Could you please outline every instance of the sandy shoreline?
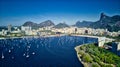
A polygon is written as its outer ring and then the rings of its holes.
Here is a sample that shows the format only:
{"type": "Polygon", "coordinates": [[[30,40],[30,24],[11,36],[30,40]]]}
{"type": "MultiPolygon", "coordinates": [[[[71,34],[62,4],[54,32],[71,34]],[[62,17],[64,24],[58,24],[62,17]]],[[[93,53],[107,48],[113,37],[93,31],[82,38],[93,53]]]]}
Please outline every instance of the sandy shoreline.
{"type": "MultiPolygon", "coordinates": [[[[65,36],[65,34],[60,34],[62,35],[53,35],[41,36],[28,36],[16,37],[12,37],[4,38],[0,38],[1,39],[7,39],[20,38],[30,38],[35,37],[33,38],[44,37],[50,37],[61,36],[65,36]]],[[[70,36],[75,36],[86,37],[95,38],[99,38],[97,36],[93,36],[85,35],[72,35],[70,36]]]]}
{"type": "Polygon", "coordinates": [[[78,59],[83,65],[85,67],[85,63],[81,60],[79,53],[78,55],[79,51],[79,48],[83,45],[85,44],[80,44],[82,45],[77,46],[74,48],[77,54],[77,57],[78,59]]]}
{"type": "Polygon", "coordinates": [[[77,36],[86,37],[95,38],[99,38],[99,36],[95,36],[89,35],[74,35],[72,36],[77,36]]]}
{"type": "MultiPolygon", "coordinates": [[[[58,35],[48,35],[46,36],[28,36],[16,37],[12,37],[0,38],[1,39],[9,39],[22,38],[33,38],[46,37],[53,37],[60,36],[58,35]]],[[[61,36],[65,36],[66,35],[59,35],[61,36]]]]}

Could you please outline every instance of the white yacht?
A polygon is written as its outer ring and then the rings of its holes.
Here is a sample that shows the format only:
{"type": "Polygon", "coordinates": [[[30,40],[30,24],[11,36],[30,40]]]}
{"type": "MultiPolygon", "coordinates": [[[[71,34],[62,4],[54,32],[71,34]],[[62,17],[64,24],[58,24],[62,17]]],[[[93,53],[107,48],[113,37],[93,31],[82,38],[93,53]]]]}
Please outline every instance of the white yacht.
{"type": "Polygon", "coordinates": [[[9,53],[11,53],[11,50],[9,48],[9,53]]]}
{"type": "Polygon", "coordinates": [[[35,53],[36,52],[31,53],[34,55],[35,53]]]}
{"type": "Polygon", "coordinates": [[[2,59],[4,59],[4,54],[2,52],[2,59]]]}

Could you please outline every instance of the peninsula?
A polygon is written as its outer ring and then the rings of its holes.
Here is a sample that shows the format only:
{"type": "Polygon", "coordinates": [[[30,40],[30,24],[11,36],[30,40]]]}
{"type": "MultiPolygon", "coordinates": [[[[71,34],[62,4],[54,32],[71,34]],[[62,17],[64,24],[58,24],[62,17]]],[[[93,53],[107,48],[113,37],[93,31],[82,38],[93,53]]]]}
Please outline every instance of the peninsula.
{"type": "Polygon", "coordinates": [[[120,63],[119,63],[120,61],[120,57],[113,53],[107,50],[100,47],[97,47],[94,43],[92,44],[88,44],[80,45],[76,47],[75,46],[76,53],[77,51],[77,56],[79,60],[84,66],[85,67],[120,67],[120,63]]]}

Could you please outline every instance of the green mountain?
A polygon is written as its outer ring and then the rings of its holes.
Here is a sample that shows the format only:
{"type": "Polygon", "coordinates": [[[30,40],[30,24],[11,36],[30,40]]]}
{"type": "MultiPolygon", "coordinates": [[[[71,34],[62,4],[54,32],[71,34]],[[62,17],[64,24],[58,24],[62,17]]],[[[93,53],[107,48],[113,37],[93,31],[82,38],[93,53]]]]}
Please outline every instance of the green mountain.
{"type": "Polygon", "coordinates": [[[83,22],[77,21],[75,25],[73,26],[80,27],[89,27],[91,23],[92,25],[92,22],[90,21],[81,21],[83,22]]]}
{"type": "Polygon", "coordinates": [[[30,26],[34,29],[37,29],[41,27],[52,26],[56,25],[50,20],[47,20],[38,24],[30,21],[25,22],[22,26],[30,26]]]}
{"type": "MultiPolygon", "coordinates": [[[[112,31],[110,32],[115,31],[119,31],[120,29],[120,15],[115,15],[111,17],[106,15],[103,13],[101,13],[100,18],[99,20],[95,22],[87,21],[79,22],[81,21],[76,22],[76,24],[72,26],[80,27],[84,27],[97,28],[108,29],[108,31],[112,31]]],[[[26,22],[22,25],[25,26],[30,26],[35,29],[42,27],[50,26],[54,26],[54,28],[63,28],[68,27],[70,26],[65,23],[60,23],[56,25],[50,20],[48,20],[43,22],[42,22],[39,24],[29,21],[26,22]]]]}
{"type": "Polygon", "coordinates": [[[100,19],[97,21],[91,24],[90,23],[90,27],[95,28],[99,28],[108,29],[110,31],[119,31],[120,29],[120,15],[116,15],[111,17],[106,15],[103,13],[101,13],[100,19]]]}
{"type": "Polygon", "coordinates": [[[39,26],[40,27],[52,26],[56,25],[50,20],[46,20],[46,21],[40,23],[39,26]]]}
{"type": "Polygon", "coordinates": [[[68,27],[70,26],[65,23],[60,23],[56,25],[55,24],[54,28],[63,28],[68,27]]]}

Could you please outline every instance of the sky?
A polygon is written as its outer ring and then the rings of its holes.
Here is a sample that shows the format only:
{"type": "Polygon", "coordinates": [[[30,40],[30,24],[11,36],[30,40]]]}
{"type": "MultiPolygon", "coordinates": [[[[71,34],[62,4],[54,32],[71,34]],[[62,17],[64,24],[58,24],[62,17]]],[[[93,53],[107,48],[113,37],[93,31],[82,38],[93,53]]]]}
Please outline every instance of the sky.
{"type": "Polygon", "coordinates": [[[19,26],[26,22],[27,21],[31,21],[36,23],[40,23],[46,20],[50,20],[54,22],[56,24],[60,23],[65,22],[70,25],[72,25],[76,23],[78,21],[84,21],[82,20],[91,21],[95,21],[99,20],[100,14],[102,12],[104,12],[106,15],[111,16],[116,15],[120,15],[120,0],[0,0],[0,26],[3,26],[11,24],[14,26],[19,26]]]}

